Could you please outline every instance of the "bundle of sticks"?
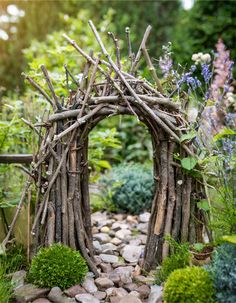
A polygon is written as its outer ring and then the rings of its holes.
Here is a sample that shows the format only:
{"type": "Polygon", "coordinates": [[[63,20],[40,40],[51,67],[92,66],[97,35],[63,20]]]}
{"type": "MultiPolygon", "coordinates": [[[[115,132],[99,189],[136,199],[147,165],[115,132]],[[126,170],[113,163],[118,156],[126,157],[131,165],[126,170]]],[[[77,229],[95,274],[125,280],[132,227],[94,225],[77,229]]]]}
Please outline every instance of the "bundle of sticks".
{"type": "MultiPolygon", "coordinates": [[[[146,43],[152,27],[148,25],[136,55],[132,53],[128,28],[127,32],[130,66],[128,71],[123,71],[118,41],[113,34],[109,33],[113,40],[115,48],[115,60],[109,55],[93,23],[88,21],[102,52],[95,57],[83,51],[76,42],[72,40],[65,34],[64,37],[86,61],[82,77],[79,81],[70,71],[69,67],[65,66],[66,74],[77,86],[76,91],[68,92],[68,98],[61,98],[56,95],[53,85],[45,66],[40,66],[47,83],[49,94],[29,76],[25,76],[32,86],[39,91],[50,104],[53,112],[49,116],[47,121],[37,125],[45,128],[45,132],[38,131],[40,143],[38,151],[34,158],[31,174],[22,195],[16,216],[17,217],[31,182],[35,181],[37,190],[35,216],[32,227],[33,243],[35,248],[46,245],[50,245],[54,242],[61,242],[75,249],[79,249],[93,272],[98,275],[95,263],[92,241],[91,218],[89,199],[88,138],[89,133],[94,126],[106,117],[114,115],[134,115],[148,127],[152,138],[154,175],[156,190],[153,201],[144,260],[144,267],[147,271],[159,260],[168,255],[169,249],[168,243],[163,240],[164,234],[170,234],[176,239],[187,241],[191,235],[196,235],[194,219],[194,205],[191,201],[191,195],[196,189],[192,178],[183,172],[179,163],[174,162],[173,156],[176,151],[183,156],[195,156],[192,146],[181,141],[181,136],[186,129],[187,124],[180,106],[164,94],[162,86],[147,50],[146,43]],[[136,76],[137,68],[142,56],[145,60],[154,84],[136,76]]],[[[9,238],[15,222],[13,222],[5,243],[9,238]]]]}

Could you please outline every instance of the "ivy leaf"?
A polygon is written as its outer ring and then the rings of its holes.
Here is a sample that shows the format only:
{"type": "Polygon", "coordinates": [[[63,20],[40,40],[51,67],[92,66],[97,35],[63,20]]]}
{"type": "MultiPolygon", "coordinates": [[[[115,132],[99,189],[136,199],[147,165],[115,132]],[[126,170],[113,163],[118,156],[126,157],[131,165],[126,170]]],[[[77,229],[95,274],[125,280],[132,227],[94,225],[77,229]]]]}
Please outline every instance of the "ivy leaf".
{"type": "Polygon", "coordinates": [[[215,142],[223,138],[224,136],[229,135],[236,135],[236,132],[231,129],[227,128],[224,128],[222,131],[213,137],[213,142],[215,142]]]}
{"type": "Polygon", "coordinates": [[[196,132],[194,131],[192,131],[186,134],[184,134],[180,137],[180,141],[182,142],[185,141],[189,140],[187,141],[191,140],[196,137],[196,132]]]}
{"type": "Polygon", "coordinates": [[[195,167],[197,163],[197,159],[193,157],[187,157],[182,159],[181,160],[181,166],[187,170],[191,171],[189,170],[191,170],[195,167]]]}
{"type": "Polygon", "coordinates": [[[229,242],[235,244],[236,244],[236,234],[232,235],[227,235],[222,237],[223,240],[227,242],[229,242]]]}
{"type": "Polygon", "coordinates": [[[205,211],[209,211],[210,209],[209,205],[207,200],[202,200],[198,202],[197,205],[198,208],[204,210],[205,211]]]}

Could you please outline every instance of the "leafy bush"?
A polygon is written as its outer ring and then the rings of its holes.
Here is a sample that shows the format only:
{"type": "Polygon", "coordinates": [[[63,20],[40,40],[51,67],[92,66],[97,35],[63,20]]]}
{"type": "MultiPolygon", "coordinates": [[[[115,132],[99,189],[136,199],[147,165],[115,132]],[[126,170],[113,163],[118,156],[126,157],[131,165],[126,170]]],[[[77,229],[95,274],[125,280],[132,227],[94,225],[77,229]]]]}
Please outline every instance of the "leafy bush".
{"type": "Polygon", "coordinates": [[[173,239],[167,235],[166,239],[170,245],[170,249],[172,250],[172,254],[168,257],[163,260],[161,268],[157,268],[157,270],[155,276],[155,283],[159,285],[166,280],[169,276],[174,270],[184,268],[190,265],[190,257],[191,255],[189,251],[189,245],[185,243],[186,244],[180,244],[173,239]]]}
{"type": "Polygon", "coordinates": [[[63,289],[67,288],[73,285],[80,283],[83,279],[88,270],[87,266],[85,261],[78,251],[73,250],[70,248],[61,244],[54,244],[48,248],[41,248],[36,256],[33,258],[28,277],[29,281],[40,287],[52,287],[57,286],[63,289]]]}
{"type": "Polygon", "coordinates": [[[123,212],[127,212],[133,214],[138,214],[145,210],[150,209],[152,201],[154,190],[154,182],[153,177],[150,171],[152,169],[144,165],[136,164],[123,164],[116,167],[107,175],[100,180],[103,185],[104,191],[104,195],[113,202],[117,210],[123,212]]]}
{"type": "Polygon", "coordinates": [[[224,244],[217,249],[213,256],[213,260],[211,264],[206,268],[211,274],[213,278],[213,282],[216,290],[216,294],[217,300],[221,303],[232,303],[236,302],[236,245],[227,243],[228,244],[224,244]]]}
{"type": "Polygon", "coordinates": [[[187,267],[183,269],[178,269],[173,272],[169,277],[164,287],[164,301],[167,303],[207,303],[214,302],[213,298],[214,294],[214,290],[212,281],[208,272],[204,269],[200,267],[187,267]]]}

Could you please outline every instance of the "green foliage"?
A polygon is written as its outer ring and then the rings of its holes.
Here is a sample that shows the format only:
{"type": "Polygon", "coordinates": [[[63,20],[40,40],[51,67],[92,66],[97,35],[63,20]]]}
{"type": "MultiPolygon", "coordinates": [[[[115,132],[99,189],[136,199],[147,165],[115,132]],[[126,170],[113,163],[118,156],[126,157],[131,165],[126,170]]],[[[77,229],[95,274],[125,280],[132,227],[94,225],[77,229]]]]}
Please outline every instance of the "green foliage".
{"type": "Polygon", "coordinates": [[[13,285],[12,285],[9,277],[8,274],[12,273],[22,268],[23,265],[26,265],[26,258],[24,254],[24,251],[21,245],[11,245],[5,254],[0,255],[0,303],[9,303],[12,296],[13,289],[13,285]]]}
{"type": "Polygon", "coordinates": [[[209,303],[214,302],[213,298],[214,294],[214,290],[212,281],[208,272],[204,269],[200,267],[185,267],[187,268],[179,269],[175,270],[169,277],[166,282],[164,286],[164,301],[167,303],[209,303]]]}
{"type": "Polygon", "coordinates": [[[197,163],[197,159],[193,157],[188,157],[181,159],[181,166],[185,169],[189,171],[193,169],[196,165],[197,163]]]}
{"type": "Polygon", "coordinates": [[[213,278],[214,285],[216,290],[216,295],[218,302],[223,303],[232,303],[236,302],[236,248],[236,244],[231,244],[227,243],[219,247],[215,252],[213,256],[213,259],[211,263],[207,268],[213,278]]]}
{"type": "Polygon", "coordinates": [[[186,242],[185,244],[180,244],[170,237],[167,236],[166,239],[170,245],[170,248],[172,252],[171,255],[163,260],[161,267],[157,268],[155,276],[155,283],[159,285],[166,280],[169,276],[174,270],[187,267],[190,263],[190,259],[191,255],[189,251],[189,246],[186,242]]]}
{"type": "Polygon", "coordinates": [[[176,61],[181,64],[186,64],[190,59],[193,53],[204,52],[210,52],[217,42],[220,36],[231,51],[232,58],[235,58],[236,54],[234,42],[236,38],[236,33],[234,30],[234,22],[236,14],[236,1],[206,1],[196,0],[192,9],[188,11],[183,11],[179,14],[175,29],[173,28],[171,41],[173,41],[173,47],[176,61]]]}
{"type": "Polygon", "coordinates": [[[72,250],[72,249],[61,244],[54,244],[48,248],[41,248],[36,256],[33,258],[31,266],[29,271],[28,280],[36,285],[40,287],[47,287],[51,288],[57,286],[63,289],[67,288],[76,284],[81,283],[84,277],[88,270],[87,266],[85,261],[78,251],[72,250]]]}
{"type": "MultiPolygon", "coordinates": [[[[1,272],[0,273],[0,302],[3,303],[8,303],[12,296],[12,292],[13,288],[10,282],[6,279],[1,276],[1,272]]],[[[1,271],[1,268],[0,270],[1,271]]]]}
{"type": "Polygon", "coordinates": [[[100,180],[103,186],[105,192],[103,194],[111,200],[118,211],[126,212],[133,214],[138,214],[145,210],[149,210],[151,206],[154,190],[154,182],[153,177],[150,171],[152,169],[147,166],[139,164],[130,164],[126,163],[128,164],[123,164],[116,167],[100,180]]]}

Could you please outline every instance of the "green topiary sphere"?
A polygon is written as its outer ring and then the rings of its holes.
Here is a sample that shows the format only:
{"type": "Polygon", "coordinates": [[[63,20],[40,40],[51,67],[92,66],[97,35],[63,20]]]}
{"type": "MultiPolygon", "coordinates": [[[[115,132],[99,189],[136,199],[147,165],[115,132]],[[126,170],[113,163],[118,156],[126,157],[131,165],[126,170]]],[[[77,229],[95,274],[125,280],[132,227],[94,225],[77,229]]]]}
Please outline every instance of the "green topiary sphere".
{"type": "Polygon", "coordinates": [[[164,302],[167,303],[209,303],[214,302],[213,298],[214,296],[214,292],[213,283],[208,272],[204,269],[200,267],[187,267],[183,269],[178,269],[171,273],[164,286],[164,302]]]}
{"type": "Polygon", "coordinates": [[[34,284],[40,287],[47,287],[51,288],[57,286],[61,288],[61,289],[65,289],[81,282],[88,271],[88,268],[84,259],[79,252],[61,244],[54,244],[48,248],[41,248],[36,256],[33,258],[28,277],[28,280],[34,284]]]}

